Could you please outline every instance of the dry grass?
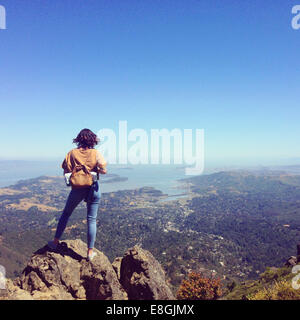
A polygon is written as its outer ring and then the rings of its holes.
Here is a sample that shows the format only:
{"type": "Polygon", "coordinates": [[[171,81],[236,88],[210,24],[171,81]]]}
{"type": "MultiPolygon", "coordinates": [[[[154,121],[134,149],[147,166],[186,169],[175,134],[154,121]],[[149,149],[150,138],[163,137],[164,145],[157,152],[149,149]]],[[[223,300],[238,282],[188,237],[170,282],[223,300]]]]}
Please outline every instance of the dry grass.
{"type": "Polygon", "coordinates": [[[24,210],[26,211],[30,209],[31,207],[35,206],[39,209],[38,210],[45,212],[52,211],[58,211],[58,209],[54,207],[39,203],[36,203],[34,198],[22,198],[19,203],[15,203],[6,205],[6,208],[12,208],[18,210],[24,210]]]}
{"type": "Polygon", "coordinates": [[[0,188],[0,195],[15,195],[20,194],[25,192],[22,190],[18,190],[7,188],[0,188]]]}
{"type": "Polygon", "coordinates": [[[287,280],[283,280],[279,281],[275,281],[273,285],[269,287],[265,288],[262,289],[253,294],[246,297],[250,300],[300,300],[300,290],[295,290],[292,286],[292,282],[287,280]]]}

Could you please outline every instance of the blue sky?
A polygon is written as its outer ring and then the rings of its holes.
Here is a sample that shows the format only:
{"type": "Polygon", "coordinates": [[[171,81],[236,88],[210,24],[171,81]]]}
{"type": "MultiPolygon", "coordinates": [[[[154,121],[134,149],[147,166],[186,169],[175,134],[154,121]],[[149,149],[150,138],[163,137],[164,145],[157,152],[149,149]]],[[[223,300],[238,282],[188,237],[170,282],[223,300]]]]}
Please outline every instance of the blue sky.
{"type": "Polygon", "coordinates": [[[205,129],[205,159],[221,161],[233,159],[241,163],[250,160],[258,163],[286,158],[300,157],[299,139],[300,99],[300,31],[291,28],[292,7],[300,1],[266,0],[262,1],[218,0],[150,0],[0,0],[0,4],[6,7],[7,30],[0,30],[0,70],[1,146],[0,159],[57,159],[63,157],[68,150],[74,147],[72,140],[81,129],[87,127],[96,132],[102,128],[117,129],[119,120],[127,120],[129,129],[140,128],[147,130],[154,128],[205,129]]]}

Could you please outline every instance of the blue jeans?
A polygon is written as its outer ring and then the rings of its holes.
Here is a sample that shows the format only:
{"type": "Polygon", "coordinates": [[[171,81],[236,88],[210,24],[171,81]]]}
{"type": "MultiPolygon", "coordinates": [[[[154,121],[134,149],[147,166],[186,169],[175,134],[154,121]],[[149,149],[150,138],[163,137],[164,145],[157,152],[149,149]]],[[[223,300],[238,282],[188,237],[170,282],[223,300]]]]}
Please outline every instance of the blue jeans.
{"type": "Polygon", "coordinates": [[[98,180],[90,187],[77,189],[72,189],[68,197],[65,207],[58,223],[55,238],[60,239],[66,227],[68,220],[72,213],[79,203],[83,200],[87,203],[87,224],[88,228],[87,237],[88,248],[93,248],[94,246],[96,235],[96,221],[98,210],[101,194],[98,180]]]}

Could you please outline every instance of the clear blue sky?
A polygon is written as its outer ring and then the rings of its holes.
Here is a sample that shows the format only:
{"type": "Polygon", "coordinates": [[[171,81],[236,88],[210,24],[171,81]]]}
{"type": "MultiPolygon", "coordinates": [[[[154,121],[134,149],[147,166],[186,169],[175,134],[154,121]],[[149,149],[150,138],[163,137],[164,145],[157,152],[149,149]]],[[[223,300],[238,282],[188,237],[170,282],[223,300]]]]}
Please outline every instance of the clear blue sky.
{"type": "Polygon", "coordinates": [[[61,158],[73,145],[72,140],[81,128],[87,127],[96,132],[102,128],[117,129],[119,120],[127,120],[129,129],[173,128],[204,129],[206,159],[237,159],[241,161],[248,159],[274,159],[299,157],[300,119],[300,31],[291,28],[292,7],[300,1],[266,0],[262,1],[220,0],[30,0],[0,0],[0,5],[5,6],[7,14],[7,30],[0,30],[0,59],[1,159],[61,158]]]}

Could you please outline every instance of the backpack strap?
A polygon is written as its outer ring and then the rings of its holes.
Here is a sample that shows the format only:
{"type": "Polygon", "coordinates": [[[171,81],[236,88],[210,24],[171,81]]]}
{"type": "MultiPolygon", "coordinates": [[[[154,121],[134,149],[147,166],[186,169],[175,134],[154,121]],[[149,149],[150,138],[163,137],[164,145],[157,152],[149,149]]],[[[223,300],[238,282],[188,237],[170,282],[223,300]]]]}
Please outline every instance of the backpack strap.
{"type": "Polygon", "coordinates": [[[81,164],[83,165],[77,165],[73,168],[72,173],[74,173],[80,170],[83,170],[86,174],[90,173],[88,169],[86,168],[85,164],[81,164]]]}

